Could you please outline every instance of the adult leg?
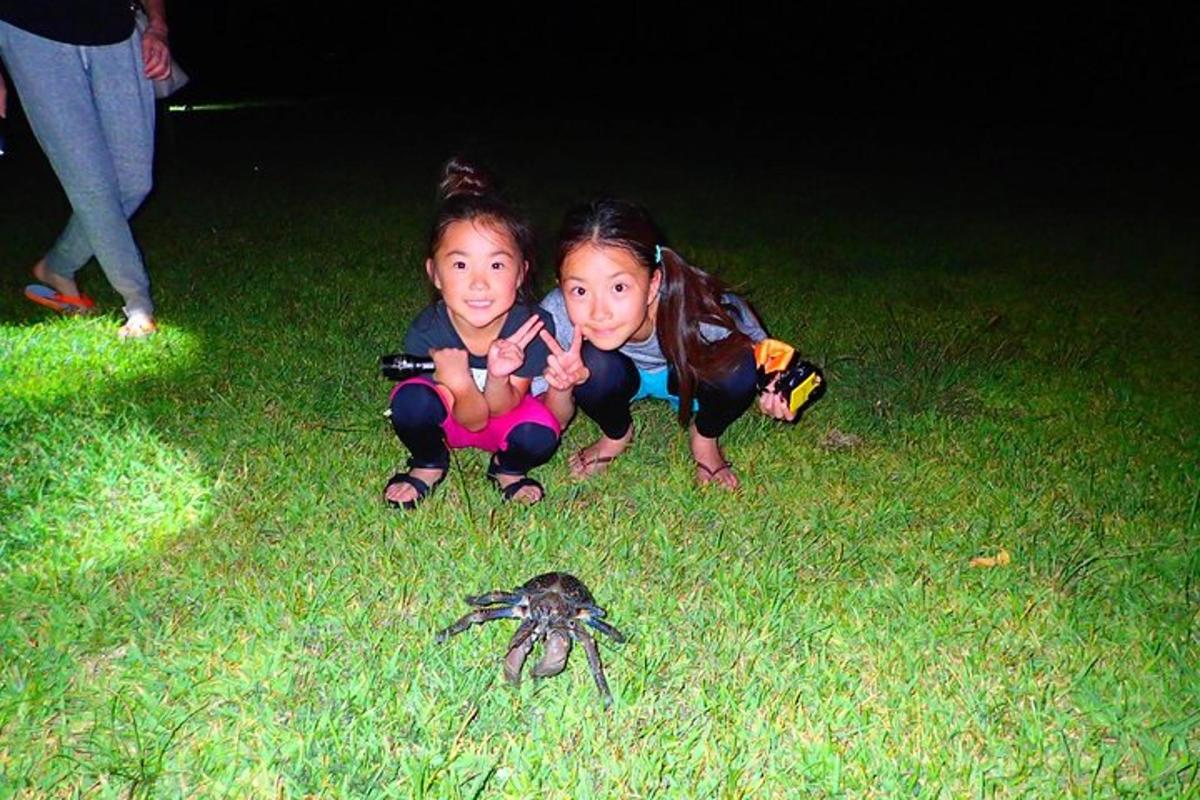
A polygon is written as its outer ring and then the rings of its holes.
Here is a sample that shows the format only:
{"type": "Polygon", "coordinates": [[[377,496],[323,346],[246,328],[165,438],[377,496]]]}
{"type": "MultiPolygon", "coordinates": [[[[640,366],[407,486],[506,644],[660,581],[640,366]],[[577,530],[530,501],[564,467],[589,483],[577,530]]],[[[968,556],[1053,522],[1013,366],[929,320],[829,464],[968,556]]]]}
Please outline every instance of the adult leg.
{"type": "MultiPolygon", "coordinates": [[[[144,77],[140,36],[136,33],[122,44],[90,50],[92,89],[100,123],[116,175],[122,212],[127,220],[138,210],[152,188],[155,126],[155,99],[151,82],[144,77]]],[[[122,335],[138,335],[154,331],[153,306],[150,298],[149,283],[140,251],[134,244],[137,270],[131,274],[128,270],[116,275],[100,260],[110,281],[126,299],[125,311],[129,318],[122,335]],[[135,286],[136,298],[131,300],[131,290],[121,288],[123,284],[135,286]]],[[[125,241],[132,241],[132,234],[126,225],[113,231],[118,238],[117,247],[124,248],[125,241]]]]}
{"type": "MultiPolygon", "coordinates": [[[[153,168],[156,105],[152,82],[144,76],[140,34],[136,33],[122,45],[115,45],[93,54],[93,87],[101,122],[110,150],[117,177],[122,210],[127,220],[139,209],[153,186],[153,168]]],[[[141,282],[137,300],[131,301],[125,291],[127,322],[120,333],[124,336],[137,336],[155,332],[153,306],[149,290],[149,281],[141,254],[135,245],[141,282]]],[[[125,275],[120,280],[131,280],[135,275],[125,275]]],[[[116,285],[116,280],[110,273],[109,280],[116,285]]]]}
{"type": "Polygon", "coordinates": [[[638,371],[631,359],[617,351],[601,350],[585,342],[582,348],[581,356],[590,373],[589,381],[575,388],[574,395],[577,406],[600,427],[603,435],[599,440],[570,457],[569,466],[572,475],[579,477],[591,475],[604,470],[632,442],[633,430],[630,403],[639,386],[638,371]]]}
{"type": "Polygon", "coordinates": [[[125,299],[127,314],[151,315],[153,310],[145,268],[126,219],[148,192],[153,143],[153,89],[142,73],[135,33],[128,42],[98,47],[79,47],[53,42],[0,22],[0,38],[5,60],[22,100],[34,132],[72,205],[75,216],[37,268],[48,281],[54,276],[69,280],[94,254],[112,285],[125,299]]]}
{"type": "MultiPolygon", "coordinates": [[[[392,426],[398,437],[410,452],[408,475],[429,487],[433,487],[443,479],[449,467],[449,450],[446,444],[442,425],[448,414],[444,402],[433,384],[417,378],[402,384],[393,392],[390,405],[392,426]]],[[[390,482],[385,492],[385,498],[392,503],[404,504],[418,501],[423,493],[409,482],[390,482]]]]}

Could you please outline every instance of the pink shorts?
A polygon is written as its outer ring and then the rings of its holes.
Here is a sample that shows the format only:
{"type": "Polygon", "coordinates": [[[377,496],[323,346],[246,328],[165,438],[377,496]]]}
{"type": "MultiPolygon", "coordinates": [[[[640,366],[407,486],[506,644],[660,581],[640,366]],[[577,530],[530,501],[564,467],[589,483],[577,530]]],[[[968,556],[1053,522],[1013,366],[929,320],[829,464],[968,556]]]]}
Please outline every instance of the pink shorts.
{"type": "Polygon", "coordinates": [[[542,425],[553,430],[556,436],[561,436],[561,425],[540,399],[526,394],[514,409],[500,416],[490,418],[486,426],[480,431],[469,431],[454,418],[443,388],[427,377],[416,377],[396,384],[389,397],[389,401],[402,386],[416,382],[423,383],[436,390],[447,411],[446,418],[441,425],[445,435],[447,446],[453,449],[474,448],[494,453],[507,450],[507,438],[510,431],[519,424],[530,423],[542,425]]]}

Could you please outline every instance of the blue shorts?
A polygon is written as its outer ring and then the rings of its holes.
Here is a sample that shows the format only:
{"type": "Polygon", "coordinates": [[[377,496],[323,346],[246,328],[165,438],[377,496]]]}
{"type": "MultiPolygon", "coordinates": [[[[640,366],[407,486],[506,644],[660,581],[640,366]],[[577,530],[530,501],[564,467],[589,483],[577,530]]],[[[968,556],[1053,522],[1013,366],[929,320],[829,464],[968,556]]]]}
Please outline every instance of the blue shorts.
{"type": "MultiPolygon", "coordinates": [[[[651,371],[638,368],[639,386],[631,402],[647,398],[664,400],[668,401],[675,410],[679,410],[679,398],[668,391],[668,382],[669,370],[665,368],[651,371]]],[[[699,407],[698,402],[694,398],[693,403],[693,412],[698,411],[699,407]]]]}

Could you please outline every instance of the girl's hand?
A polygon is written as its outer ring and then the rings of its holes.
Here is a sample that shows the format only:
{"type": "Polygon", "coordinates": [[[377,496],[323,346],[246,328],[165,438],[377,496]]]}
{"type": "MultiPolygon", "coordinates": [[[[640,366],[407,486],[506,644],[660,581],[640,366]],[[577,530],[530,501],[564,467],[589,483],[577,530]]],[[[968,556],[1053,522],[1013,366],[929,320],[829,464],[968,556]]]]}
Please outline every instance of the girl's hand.
{"type": "Polygon", "coordinates": [[[432,349],[429,354],[434,361],[436,367],[433,377],[436,382],[445,386],[456,393],[468,385],[474,388],[475,383],[470,371],[468,350],[453,348],[432,349]]]}
{"type": "Polygon", "coordinates": [[[525,356],[525,348],[545,326],[542,320],[535,314],[508,338],[495,340],[489,347],[487,357],[487,368],[490,376],[498,379],[507,378],[524,364],[525,356]]]}
{"type": "Polygon", "coordinates": [[[551,388],[560,391],[569,391],[575,386],[585,383],[590,377],[590,372],[581,359],[582,331],[580,327],[575,327],[570,348],[565,351],[550,334],[543,330],[540,335],[550,352],[544,377],[551,388]]]}
{"type": "Polygon", "coordinates": [[[772,381],[760,394],[758,398],[759,409],[766,415],[772,418],[783,421],[790,422],[794,420],[795,414],[790,408],[786,399],[774,390],[775,381],[772,381]]]}

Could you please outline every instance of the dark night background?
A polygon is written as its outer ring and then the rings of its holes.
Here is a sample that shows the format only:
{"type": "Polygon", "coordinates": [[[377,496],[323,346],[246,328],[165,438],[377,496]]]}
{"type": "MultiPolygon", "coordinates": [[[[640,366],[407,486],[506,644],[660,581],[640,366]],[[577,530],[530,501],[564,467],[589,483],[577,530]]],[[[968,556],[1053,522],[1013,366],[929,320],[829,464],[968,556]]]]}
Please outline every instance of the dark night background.
{"type": "Polygon", "coordinates": [[[691,7],[657,10],[610,4],[460,6],[317,4],[219,1],[169,4],[174,50],[195,80],[177,102],[286,98],[321,99],[301,127],[333,122],[329,148],[337,149],[337,127],[349,124],[424,128],[451,149],[484,147],[493,136],[553,137],[561,126],[575,124],[597,133],[691,142],[698,152],[737,149],[743,158],[789,162],[815,150],[889,165],[923,153],[1064,169],[1137,171],[1164,190],[1178,189],[1194,147],[1194,132],[1184,123],[1200,96],[1199,12],[1151,13],[1126,4],[1032,9],[1013,5],[947,7],[916,4],[809,3],[787,11],[728,4],[710,12],[691,7]]]}
{"type": "Polygon", "coordinates": [[[308,96],[351,93],[435,100],[446,90],[554,105],[613,100],[625,93],[709,100],[714,107],[736,108],[771,101],[837,111],[935,111],[983,116],[1097,117],[1183,102],[1197,89],[1197,10],[1171,15],[1100,5],[1025,10],[1012,6],[955,10],[920,4],[810,3],[786,12],[727,5],[718,11],[638,9],[609,4],[539,7],[509,4],[478,8],[397,4],[368,11],[369,5],[225,1],[169,4],[175,47],[211,93],[273,93],[308,96]],[[447,86],[460,80],[475,86],[447,86]]]}
{"type": "Polygon", "coordinates": [[[396,4],[372,10],[370,4],[210,1],[168,4],[177,55],[197,76],[193,97],[358,95],[407,106],[455,110],[511,102],[516,110],[549,109],[589,115],[637,115],[649,110],[706,119],[734,115],[761,128],[807,114],[963,119],[994,123],[1083,122],[1152,127],[1178,120],[1197,94],[1199,13],[1195,8],[1173,15],[1100,4],[1031,10],[1011,5],[955,9],[919,4],[809,3],[786,12],[724,3],[718,11],[641,9],[611,4],[552,6],[506,4],[480,7],[396,4]]]}
{"type": "MultiPolygon", "coordinates": [[[[652,159],[657,151],[693,158],[698,168],[827,164],[919,176],[924,169],[950,173],[982,167],[998,178],[1027,169],[1048,185],[1075,186],[1082,200],[1117,201],[1133,186],[1138,197],[1190,201],[1196,135],[1187,121],[1200,95],[1200,13],[1195,7],[1173,14],[1105,4],[1038,8],[813,2],[788,9],[724,4],[708,12],[692,6],[656,10],[619,4],[388,5],[216,0],[204,3],[167,0],[174,52],[194,80],[172,103],[281,100],[289,103],[257,114],[256,124],[275,114],[279,146],[293,142],[306,159],[335,158],[365,133],[376,143],[418,137],[430,151],[487,154],[504,139],[553,150],[560,140],[622,141],[622,151],[652,159]]],[[[188,136],[236,137],[243,116],[215,113],[188,136]]]]}

